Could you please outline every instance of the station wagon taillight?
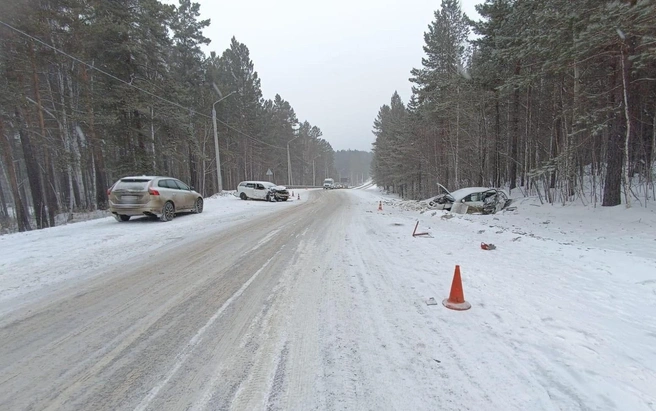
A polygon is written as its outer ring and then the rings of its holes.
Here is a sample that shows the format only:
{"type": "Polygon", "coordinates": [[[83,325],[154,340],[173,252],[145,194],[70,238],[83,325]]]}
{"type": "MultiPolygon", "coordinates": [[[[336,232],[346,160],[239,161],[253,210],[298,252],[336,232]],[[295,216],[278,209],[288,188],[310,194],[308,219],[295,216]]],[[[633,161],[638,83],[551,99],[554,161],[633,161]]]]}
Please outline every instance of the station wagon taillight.
{"type": "Polygon", "coordinates": [[[158,196],[160,195],[158,191],[151,188],[150,187],[148,191],[150,195],[158,196]]]}

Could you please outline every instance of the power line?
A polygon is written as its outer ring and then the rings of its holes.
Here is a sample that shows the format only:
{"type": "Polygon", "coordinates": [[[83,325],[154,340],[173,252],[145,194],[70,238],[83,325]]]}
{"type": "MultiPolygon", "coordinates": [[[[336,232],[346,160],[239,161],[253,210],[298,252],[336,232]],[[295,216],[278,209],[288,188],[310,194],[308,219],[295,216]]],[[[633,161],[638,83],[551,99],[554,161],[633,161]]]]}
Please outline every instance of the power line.
{"type": "MultiPolygon", "coordinates": [[[[135,85],[84,61],[65,52],[60,49],[45,42],[1,20],[0,23],[1,24],[14,31],[33,40],[34,41],[85,66],[91,69],[99,72],[107,76],[128,86],[138,90],[159,100],[168,103],[191,113],[211,119],[211,116],[198,112],[190,108],[182,106],[181,104],[174,102],[135,85]]],[[[218,119],[216,120],[226,127],[256,142],[275,148],[284,150],[285,148],[267,143],[256,138],[231,126],[225,122],[218,119]]]]}
{"type": "Polygon", "coordinates": [[[210,118],[210,116],[200,113],[198,113],[191,109],[166,99],[153,93],[134,85],[107,72],[69,54],[37,38],[0,20],[0,24],[1,24],[45,46],[75,61],[101,73],[111,78],[136,89],[160,100],[196,114],[210,118]]]}
{"type": "Polygon", "coordinates": [[[280,149],[286,150],[286,148],[270,144],[249,135],[237,129],[222,121],[217,118],[217,122],[221,123],[222,124],[228,128],[238,133],[243,135],[248,138],[255,141],[270,147],[280,149]]]}

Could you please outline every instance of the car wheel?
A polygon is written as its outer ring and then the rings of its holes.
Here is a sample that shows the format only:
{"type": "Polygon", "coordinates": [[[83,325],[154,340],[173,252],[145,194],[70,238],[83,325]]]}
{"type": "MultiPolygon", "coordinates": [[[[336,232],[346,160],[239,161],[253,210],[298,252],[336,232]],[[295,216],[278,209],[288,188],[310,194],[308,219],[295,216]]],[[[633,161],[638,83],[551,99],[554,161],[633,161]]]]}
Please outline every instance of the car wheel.
{"type": "Polygon", "coordinates": [[[271,197],[270,194],[266,194],[265,199],[265,201],[269,202],[271,201],[271,197]]]}
{"type": "Polygon", "coordinates": [[[203,200],[202,198],[198,198],[195,203],[194,212],[195,213],[199,214],[203,212],[203,207],[204,205],[203,200]]]}
{"type": "Polygon", "coordinates": [[[164,204],[160,218],[161,221],[166,222],[173,220],[175,216],[175,208],[173,203],[169,201],[164,204]]]}
{"type": "Polygon", "coordinates": [[[241,192],[243,193],[240,193],[240,198],[243,200],[247,200],[248,198],[245,193],[241,192]]]}
{"type": "Polygon", "coordinates": [[[282,198],[282,201],[287,201],[287,198],[282,198]]]}
{"type": "Polygon", "coordinates": [[[114,214],[114,218],[119,222],[123,222],[131,220],[129,215],[124,215],[114,214]]]}

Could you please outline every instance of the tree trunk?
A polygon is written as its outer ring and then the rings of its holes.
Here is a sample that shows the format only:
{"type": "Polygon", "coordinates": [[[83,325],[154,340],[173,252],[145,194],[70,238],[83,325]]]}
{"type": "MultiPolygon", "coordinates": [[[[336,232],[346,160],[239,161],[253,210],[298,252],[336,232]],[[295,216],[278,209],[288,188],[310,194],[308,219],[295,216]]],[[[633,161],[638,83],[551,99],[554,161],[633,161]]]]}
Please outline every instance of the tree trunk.
{"type": "Polygon", "coordinates": [[[31,230],[29,219],[29,215],[26,209],[25,204],[21,196],[18,183],[12,147],[10,142],[4,132],[4,124],[0,118],[0,145],[6,167],[9,182],[14,201],[14,208],[19,232],[22,232],[31,230]]]}
{"type": "Polygon", "coordinates": [[[193,151],[195,134],[193,122],[191,118],[192,114],[190,111],[190,117],[189,126],[190,134],[188,144],[189,173],[190,177],[189,182],[190,185],[197,186],[197,168],[195,158],[193,151]]]}
{"type": "Polygon", "coordinates": [[[29,133],[25,128],[25,122],[19,111],[18,107],[15,107],[14,112],[20,138],[30,188],[37,228],[40,229],[48,227],[48,222],[41,184],[40,172],[38,163],[35,156],[29,133]]]}
{"type": "MultiPolygon", "coordinates": [[[[0,217],[3,218],[9,218],[9,213],[7,205],[7,201],[4,194],[3,183],[2,185],[3,178],[2,178],[4,174],[2,164],[0,164],[0,217]]],[[[0,138],[5,138],[1,136],[0,134],[0,138]]],[[[0,219],[0,224],[2,224],[2,222],[0,219]]]]}
{"type": "Polygon", "coordinates": [[[456,107],[456,128],[455,139],[454,162],[454,170],[455,188],[460,188],[459,160],[459,153],[460,121],[460,88],[461,87],[457,86],[456,107]]]}
{"type": "MultiPolygon", "coordinates": [[[[532,117],[532,106],[531,102],[532,94],[532,87],[529,85],[527,89],[527,103],[526,114],[524,144],[524,163],[523,172],[521,178],[521,186],[525,187],[526,191],[528,192],[530,188],[528,173],[531,168],[530,159],[530,140],[531,142],[530,133],[532,117]]],[[[538,138],[538,135],[533,138],[538,138]]]]}
{"type": "Polygon", "coordinates": [[[71,159],[72,157],[72,139],[68,123],[68,113],[67,115],[65,96],[64,89],[65,91],[63,76],[63,69],[62,64],[59,64],[57,77],[58,79],[60,92],[59,92],[62,116],[62,122],[58,124],[60,125],[61,136],[63,140],[64,148],[67,154],[66,161],[67,176],[68,196],[68,214],[72,213],[75,206],[75,198],[73,180],[73,168],[71,159]]]}
{"type": "MultiPolygon", "coordinates": [[[[576,160],[578,160],[579,165],[582,167],[581,161],[575,153],[575,147],[578,147],[579,135],[580,127],[577,125],[579,120],[579,112],[581,103],[580,94],[580,71],[579,64],[575,62],[574,65],[574,71],[572,105],[572,114],[570,131],[567,138],[567,169],[568,195],[572,197],[575,193],[576,181],[576,160]]],[[[583,172],[581,172],[581,178],[583,178],[583,172]]]]}
{"type": "MultiPolygon", "coordinates": [[[[489,176],[488,167],[488,156],[487,143],[489,138],[488,125],[488,120],[486,114],[487,104],[482,104],[481,110],[481,120],[483,131],[479,133],[479,149],[480,165],[478,179],[478,186],[485,186],[486,176],[489,176]]],[[[479,128],[480,131],[480,125],[479,128]]]]}
{"type": "Polygon", "coordinates": [[[656,159],[656,103],[655,105],[652,122],[652,140],[650,150],[649,160],[647,169],[648,181],[648,186],[651,186],[652,192],[653,200],[656,201],[656,188],[654,184],[653,175],[653,166],[656,159]]]}
{"type": "Polygon", "coordinates": [[[93,76],[85,69],[82,70],[82,79],[87,83],[86,104],[88,124],[89,129],[93,169],[95,197],[95,203],[97,208],[101,210],[107,209],[108,205],[108,201],[107,192],[108,184],[106,180],[106,176],[105,161],[102,149],[102,142],[97,135],[95,125],[95,114],[93,106],[93,85],[94,87],[93,76]]]}
{"type": "MultiPolygon", "coordinates": [[[[509,172],[510,186],[510,190],[516,188],[517,180],[517,170],[519,147],[519,117],[520,95],[520,91],[518,86],[514,86],[513,91],[512,110],[510,148],[510,168],[509,172]]],[[[521,69],[521,62],[517,60],[514,72],[515,77],[519,76],[521,69]]]]}
{"type": "MultiPolygon", "coordinates": [[[[79,120],[74,117],[72,119],[72,130],[76,131],[70,134],[72,138],[71,143],[74,177],[76,193],[76,198],[78,206],[83,209],[87,209],[88,205],[86,199],[86,190],[82,170],[82,149],[86,144],[86,138],[82,131],[79,124],[79,120]]],[[[71,113],[80,112],[81,108],[74,103],[79,101],[73,87],[72,79],[68,75],[63,77],[63,81],[68,90],[71,113]]]]}
{"type": "MultiPolygon", "coordinates": [[[[623,140],[622,125],[616,112],[611,111],[609,121],[609,139],[607,149],[606,162],[607,164],[602,206],[615,206],[621,204],[622,159],[623,153],[623,140]]],[[[616,103],[616,91],[617,68],[613,62],[611,78],[609,107],[614,107],[616,103]]]]}
{"type": "Polygon", "coordinates": [[[155,176],[157,171],[156,162],[156,149],[155,138],[154,115],[154,108],[152,105],[150,108],[150,131],[151,137],[150,135],[151,155],[151,163],[152,169],[151,171],[155,176]]]}
{"type": "MultiPolygon", "coordinates": [[[[50,184],[49,166],[50,156],[46,149],[44,155],[43,191],[45,194],[45,202],[47,207],[48,225],[54,228],[55,222],[55,217],[58,207],[56,195],[54,188],[50,184]]],[[[32,55],[33,83],[35,96],[35,100],[37,104],[37,113],[42,139],[45,139],[46,135],[45,121],[43,114],[44,109],[42,104],[38,74],[36,68],[36,64],[34,52],[34,47],[31,47],[32,55]]]]}
{"type": "MultiPolygon", "coordinates": [[[[621,204],[622,161],[623,149],[623,136],[617,125],[611,125],[611,130],[607,150],[607,156],[606,160],[607,164],[606,174],[603,197],[602,206],[615,206],[621,204]]],[[[613,122],[618,121],[615,118],[613,122]]]]}
{"type": "Polygon", "coordinates": [[[626,125],[625,129],[624,148],[623,180],[626,205],[627,209],[631,207],[630,174],[630,141],[632,130],[632,124],[629,107],[628,84],[628,80],[630,69],[628,59],[625,53],[625,47],[623,44],[621,51],[621,58],[622,92],[625,119],[626,125]]]}
{"type": "Polygon", "coordinates": [[[500,155],[501,145],[500,111],[498,91],[495,96],[495,138],[494,161],[494,184],[496,188],[501,186],[500,155]]]}

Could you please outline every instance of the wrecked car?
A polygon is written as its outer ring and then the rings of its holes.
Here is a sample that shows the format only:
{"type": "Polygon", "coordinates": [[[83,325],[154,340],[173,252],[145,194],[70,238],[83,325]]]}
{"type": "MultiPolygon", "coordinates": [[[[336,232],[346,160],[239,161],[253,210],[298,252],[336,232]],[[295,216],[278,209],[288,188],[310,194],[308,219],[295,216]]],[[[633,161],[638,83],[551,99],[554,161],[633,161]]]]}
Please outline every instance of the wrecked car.
{"type": "Polygon", "coordinates": [[[512,201],[503,190],[486,187],[468,187],[450,192],[445,189],[447,192],[426,200],[430,208],[442,210],[449,210],[458,213],[465,213],[472,214],[476,213],[487,214],[494,214],[508,207],[512,201]]]}
{"type": "Polygon", "coordinates": [[[276,201],[287,201],[289,198],[289,192],[285,186],[280,186],[270,182],[256,181],[243,181],[238,185],[236,195],[240,197],[242,200],[255,199],[275,202],[276,201]]]}

